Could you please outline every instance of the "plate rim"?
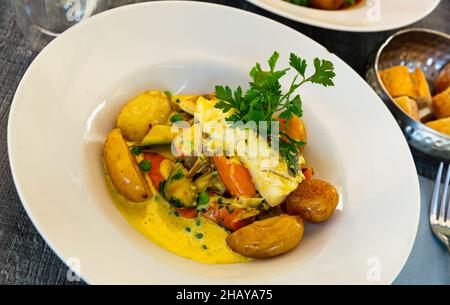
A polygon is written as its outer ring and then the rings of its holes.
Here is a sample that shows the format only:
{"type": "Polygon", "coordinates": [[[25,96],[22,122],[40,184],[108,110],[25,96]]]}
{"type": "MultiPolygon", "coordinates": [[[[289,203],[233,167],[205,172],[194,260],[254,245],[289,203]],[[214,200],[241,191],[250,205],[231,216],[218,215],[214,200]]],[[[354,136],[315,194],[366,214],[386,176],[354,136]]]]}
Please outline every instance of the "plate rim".
{"type": "MultiPolygon", "coordinates": [[[[168,2],[161,1],[137,3],[123,6],[102,12],[68,29],[48,44],[34,59],[25,72],[17,88],[10,106],[10,111],[8,116],[7,135],[7,144],[9,164],[15,187],[22,205],[31,221],[39,234],[57,256],[67,267],[84,281],[89,284],[97,284],[87,277],[86,273],[81,272],[80,274],[75,270],[70,269],[68,262],[68,257],[64,256],[59,249],[50,238],[47,230],[43,229],[39,221],[33,213],[31,207],[25,198],[26,197],[19,180],[14,164],[16,162],[15,157],[11,154],[12,150],[12,133],[14,118],[16,111],[17,97],[23,89],[35,66],[39,63],[40,59],[52,50],[56,44],[66,38],[79,28],[89,26],[90,22],[95,22],[99,19],[110,14],[115,14],[119,11],[125,10],[132,6],[170,5],[183,5],[202,6],[219,7],[236,13],[245,15],[249,14],[265,22],[269,22],[277,26],[284,28],[313,42],[318,47],[322,48],[345,66],[357,77],[364,82],[364,86],[376,96],[380,103],[384,105],[379,97],[366,82],[352,67],[339,57],[326,49],[323,45],[299,31],[272,19],[249,11],[225,5],[206,2],[177,0],[168,2]]],[[[407,261],[411,254],[417,234],[420,220],[421,194],[418,174],[414,180],[415,184],[414,191],[416,192],[415,223],[411,229],[414,234],[411,234],[411,240],[407,251],[407,255],[403,255],[403,262],[397,266],[397,270],[394,274],[393,278],[385,282],[393,283],[403,269],[407,261]]],[[[411,152],[408,155],[410,165],[412,164],[414,169],[416,169],[414,161],[411,152]]],[[[409,146],[403,136],[402,141],[404,145],[409,146]]],[[[398,124],[394,124],[398,129],[398,124]]]]}
{"type": "Polygon", "coordinates": [[[277,8],[269,4],[262,3],[261,0],[245,0],[254,5],[267,11],[291,20],[304,24],[326,29],[349,32],[362,33],[380,32],[399,29],[410,25],[421,20],[426,17],[434,11],[437,7],[440,4],[441,0],[437,0],[435,4],[427,10],[423,11],[420,16],[420,18],[412,19],[408,21],[398,23],[394,25],[388,26],[363,27],[353,26],[337,25],[331,24],[300,16],[277,8]]]}

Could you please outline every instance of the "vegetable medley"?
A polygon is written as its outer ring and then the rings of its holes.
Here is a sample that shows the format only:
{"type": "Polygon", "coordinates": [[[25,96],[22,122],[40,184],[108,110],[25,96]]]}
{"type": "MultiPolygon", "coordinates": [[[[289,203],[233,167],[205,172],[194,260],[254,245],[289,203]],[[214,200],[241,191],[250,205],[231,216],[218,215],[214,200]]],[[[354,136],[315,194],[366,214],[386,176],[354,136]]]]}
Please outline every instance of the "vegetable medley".
{"type": "MultiPolygon", "coordinates": [[[[307,140],[306,127],[302,119],[302,101],[297,89],[306,83],[333,87],[334,65],[326,60],[314,59],[313,68],[308,68],[307,61],[294,54],[289,57],[289,68],[277,70],[279,55],[276,51],[268,61],[268,70],[257,64],[250,71],[251,83],[246,91],[239,87],[235,89],[225,86],[217,86],[212,94],[173,95],[168,91],[153,90],[139,94],[125,105],[118,116],[116,128],[109,133],[104,145],[103,157],[107,176],[117,194],[132,206],[164,205],[180,219],[195,220],[196,225],[203,222],[223,228],[227,234],[196,232],[187,227],[176,234],[194,233],[196,240],[202,240],[205,234],[218,234],[225,247],[216,247],[250,258],[263,258],[275,256],[289,251],[298,245],[303,237],[304,221],[319,223],[329,219],[335,210],[339,200],[338,192],[330,183],[314,178],[314,169],[305,161],[304,150],[307,140]],[[287,91],[283,92],[280,81],[290,71],[296,73],[287,91]],[[258,148],[256,155],[242,149],[245,145],[258,148]],[[202,148],[196,151],[196,127],[201,130],[198,140],[202,148]],[[251,129],[249,123],[254,123],[265,128],[251,129]],[[214,123],[214,128],[208,128],[208,123],[214,123]],[[234,135],[232,142],[227,135],[234,135]]],[[[202,244],[203,251],[209,251],[214,246],[202,244]]],[[[145,223],[153,221],[147,216],[145,223]]]]}

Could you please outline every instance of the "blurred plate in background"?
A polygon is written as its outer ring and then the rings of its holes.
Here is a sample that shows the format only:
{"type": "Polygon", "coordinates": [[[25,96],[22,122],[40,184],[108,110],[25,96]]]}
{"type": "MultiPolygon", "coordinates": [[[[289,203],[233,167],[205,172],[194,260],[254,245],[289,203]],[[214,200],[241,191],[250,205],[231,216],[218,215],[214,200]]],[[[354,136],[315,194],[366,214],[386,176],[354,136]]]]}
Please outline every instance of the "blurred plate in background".
{"type": "Polygon", "coordinates": [[[418,1],[404,0],[366,0],[352,8],[342,10],[332,11],[321,10],[304,7],[287,2],[283,0],[246,0],[249,2],[271,12],[296,21],[319,27],[337,30],[357,32],[372,32],[390,30],[402,27],[413,23],[423,18],[433,11],[441,1],[439,0],[422,0],[418,1]]]}

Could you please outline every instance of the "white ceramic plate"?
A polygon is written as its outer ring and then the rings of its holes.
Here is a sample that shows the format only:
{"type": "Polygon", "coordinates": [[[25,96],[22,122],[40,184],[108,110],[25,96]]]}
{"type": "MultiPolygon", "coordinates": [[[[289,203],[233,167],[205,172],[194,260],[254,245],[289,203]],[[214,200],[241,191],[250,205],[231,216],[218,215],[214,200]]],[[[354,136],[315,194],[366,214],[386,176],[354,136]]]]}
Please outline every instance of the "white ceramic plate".
{"type": "Polygon", "coordinates": [[[419,210],[419,186],[411,154],[400,130],[387,109],[364,81],[347,65],[318,44],[296,31],[268,19],[236,9],[209,4],[170,1],[139,4],[105,12],[74,27],[53,41],[34,61],[20,83],[11,109],[8,130],[9,153],[12,171],[21,200],[31,219],[47,242],[66,263],[79,265],[83,278],[90,283],[139,283],[180,284],[265,283],[269,284],[326,283],[390,283],[400,271],[411,250],[417,229],[419,210]],[[159,88],[187,92],[211,92],[215,84],[246,85],[249,68],[257,61],[264,62],[275,49],[282,54],[281,65],[287,65],[288,52],[296,52],[310,61],[316,56],[334,61],[337,76],[335,87],[305,86],[302,92],[309,142],[306,153],[320,177],[337,185],[343,197],[339,210],[330,222],[323,225],[308,225],[302,245],[292,252],[274,259],[239,265],[204,265],[171,254],[147,240],[130,226],[113,205],[104,182],[101,154],[103,142],[108,132],[114,125],[116,115],[127,99],[145,89],[159,88]]]}
{"type": "Polygon", "coordinates": [[[404,0],[365,0],[360,4],[352,8],[343,10],[330,11],[314,9],[297,5],[281,0],[246,0],[264,9],[287,18],[303,23],[325,28],[336,30],[359,32],[370,32],[390,30],[409,25],[423,18],[433,11],[441,1],[439,0],[422,0],[418,1],[404,0]]]}

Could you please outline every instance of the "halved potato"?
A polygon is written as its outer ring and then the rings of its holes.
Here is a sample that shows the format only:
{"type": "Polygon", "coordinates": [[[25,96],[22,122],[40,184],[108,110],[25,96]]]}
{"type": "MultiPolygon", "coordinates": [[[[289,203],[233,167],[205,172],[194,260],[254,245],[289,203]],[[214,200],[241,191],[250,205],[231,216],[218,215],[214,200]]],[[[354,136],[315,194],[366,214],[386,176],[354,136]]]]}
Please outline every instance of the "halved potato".
{"type": "Polygon", "coordinates": [[[296,247],[300,242],[303,236],[304,230],[304,225],[302,219],[296,216],[281,215],[255,222],[239,229],[228,236],[227,243],[233,251],[245,256],[253,258],[266,258],[275,256],[289,251],[296,247]]]}
{"type": "Polygon", "coordinates": [[[114,186],[120,194],[129,200],[135,202],[141,202],[147,200],[151,194],[150,188],[136,161],[132,155],[123,137],[120,129],[116,128],[110,132],[105,142],[104,147],[103,156],[107,172],[109,175],[114,186]]]}
{"type": "Polygon", "coordinates": [[[337,206],[339,201],[339,195],[335,188],[330,183],[316,179],[311,180],[306,180],[301,183],[296,190],[289,195],[286,202],[286,206],[287,212],[291,215],[298,215],[303,219],[313,223],[318,223],[326,221],[331,217],[337,206]]]}
{"type": "Polygon", "coordinates": [[[131,99],[122,109],[117,120],[117,127],[120,128],[126,140],[131,141],[141,141],[149,131],[151,125],[158,125],[167,123],[172,112],[169,99],[166,94],[158,90],[153,91],[147,91],[131,99]]]}

